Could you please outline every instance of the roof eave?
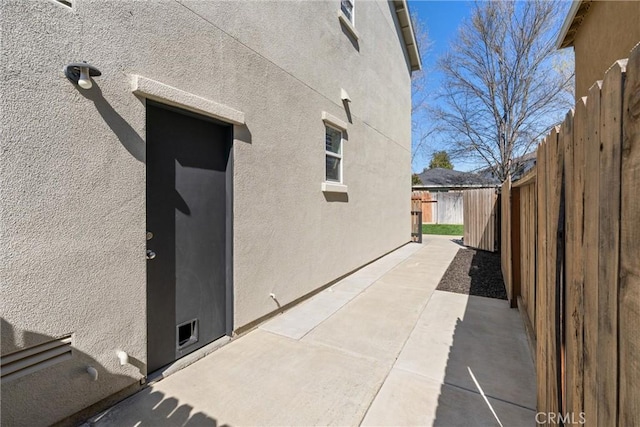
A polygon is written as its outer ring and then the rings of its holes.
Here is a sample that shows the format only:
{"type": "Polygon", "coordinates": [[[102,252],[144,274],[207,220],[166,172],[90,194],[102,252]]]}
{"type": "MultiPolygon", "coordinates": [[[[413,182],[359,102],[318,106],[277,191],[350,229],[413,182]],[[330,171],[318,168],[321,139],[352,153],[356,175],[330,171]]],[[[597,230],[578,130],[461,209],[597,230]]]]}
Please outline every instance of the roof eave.
{"type": "Polygon", "coordinates": [[[561,49],[572,46],[574,42],[575,36],[584,17],[587,13],[590,7],[592,0],[573,0],[571,7],[564,21],[556,42],[556,48],[561,49]]]}
{"type": "Polygon", "coordinates": [[[400,31],[402,35],[409,59],[411,71],[417,71],[422,69],[421,60],[417,42],[410,15],[407,0],[393,0],[393,2],[400,26],[400,31]]]}

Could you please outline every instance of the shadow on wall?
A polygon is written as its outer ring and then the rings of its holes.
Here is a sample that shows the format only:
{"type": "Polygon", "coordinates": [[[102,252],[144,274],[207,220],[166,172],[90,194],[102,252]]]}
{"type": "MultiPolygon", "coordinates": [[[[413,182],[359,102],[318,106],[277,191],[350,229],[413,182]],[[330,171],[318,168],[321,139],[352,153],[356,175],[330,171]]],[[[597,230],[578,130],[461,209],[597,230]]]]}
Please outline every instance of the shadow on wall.
{"type": "Polygon", "coordinates": [[[91,88],[87,90],[76,87],[80,94],[93,102],[97,110],[107,125],[109,126],[125,148],[134,158],[141,162],[145,162],[146,149],[144,140],[129,124],[109,103],[104,97],[98,84],[94,82],[91,88]]]}
{"type": "Polygon", "coordinates": [[[441,365],[436,368],[444,374],[436,409],[433,426],[488,426],[535,425],[536,377],[523,326],[517,310],[510,309],[506,301],[497,299],[472,296],[466,297],[460,295],[453,299],[456,304],[447,310],[447,322],[453,331],[449,342],[443,341],[439,350],[443,355],[441,365]]]}
{"type": "MultiPolygon", "coordinates": [[[[131,376],[114,374],[106,369],[92,357],[71,346],[72,356],[62,356],[61,361],[20,377],[2,380],[1,419],[0,424],[10,426],[27,425],[31,426],[48,425],[67,419],[66,424],[81,422],[88,414],[76,414],[80,411],[109,395],[134,386],[134,390],[139,387],[137,379],[131,376]],[[91,367],[97,371],[98,381],[93,381],[86,368],[91,367]]],[[[28,348],[56,340],[58,338],[31,331],[21,331],[22,339],[18,340],[14,327],[4,319],[0,319],[2,336],[2,357],[23,349],[17,346],[25,343],[28,348]]],[[[130,363],[139,369],[145,366],[138,360],[130,357],[130,363]]]]}
{"type": "MultiPolygon", "coordinates": [[[[93,102],[97,110],[105,122],[112,130],[126,150],[137,160],[144,163],[146,162],[146,148],[145,141],[113,107],[109,103],[104,97],[98,84],[94,82],[91,88],[87,90],[76,88],[83,97],[93,102]]],[[[234,139],[250,144],[252,144],[252,135],[249,129],[245,124],[241,126],[234,126],[234,139]]],[[[144,103],[145,99],[140,99],[144,103]]]]}
{"type": "Polygon", "coordinates": [[[345,34],[355,50],[359,52],[360,49],[358,40],[355,38],[347,28],[346,25],[341,22],[341,28],[343,33],[345,34]]]}
{"type": "Polygon", "coordinates": [[[346,193],[323,192],[324,197],[327,202],[338,202],[347,203],[349,200],[348,194],[346,193]]]}
{"type": "MultiPolygon", "coordinates": [[[[80,424],[90,417],[116,403],[125,396],[135,392],[139,386],[137,379],[127,375],[113,374],[89,355],[72,347],[72,357],[29,374],[7,381],[2,379],[1,419],[0,424],[10,426],[29,426],[52,425],[67,426],[80,424]],[[92,367],[98,372],[98,380],[94,382],[87,371],[87,367],[92,367]]],[[[218,427],[217,421],[200,412],[192,414],[192,408],[187,404],[179,405],[175,398],[166,398],[160,393],[146,389],[129,398],[130,401],[143,401],[136,412],[138,418],[129,424],[118,422],[110,425],[167,426],[197,426],[218,427]]],[[[30,331],[22,331],[22,340],[17,340],[15,328],[4,319],[0,319],[2,338],[2,357],[22,349],[17,346],[26,343],[30,347],[56,340],[58,338],[30,331]]],[[[140,360],[130,357],[128,362],[142,371],[146,368],[140,360]]],[[[100,419],[99,424],[105,421],[105,425],[109,425],[109,410],[100,419]]]]}

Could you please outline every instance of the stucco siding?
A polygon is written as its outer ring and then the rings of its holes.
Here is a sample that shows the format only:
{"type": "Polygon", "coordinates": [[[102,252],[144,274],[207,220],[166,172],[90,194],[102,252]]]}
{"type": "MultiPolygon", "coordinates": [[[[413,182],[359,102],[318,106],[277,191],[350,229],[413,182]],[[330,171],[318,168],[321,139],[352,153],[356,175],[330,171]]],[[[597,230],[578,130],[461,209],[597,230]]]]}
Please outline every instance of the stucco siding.
{"type": "Polygon", "coordinates": [[[357,3],[355,26],[360,35],[356,47],[337,19],[340,2],[158,2],[74,0],[73,11],[51,0],[1,2],[2,55],[0,84],[2,117],[0,188],[2,355],[73,333],[74,359],[2,385],[2,423],[9,425],[45,425],[64,418],[142,379],[146,373],[146,238],[145,99],[132,94],[132,75],[140,75],[243,112],[246,125],[234,127],[233,162],[233,329],[237,329],[278,308],[268,294],[274,293],[280,304],[286,304],[409,241],[410,159],[410,75],[391,5],[383,1],[357,3]],[[348,187],[347,198],[321,192],[325,169],[323,110],[348,123],[344,152],[344,182],[348,187]],[[83,59],[103,71],[89,91],[78,89],[63,76],[62,66],[83,59]],[[351,95],[351,124],[340,97],[341,87],[351,95]],[[128,352],[132,364],[120,367],[116,354],[119,349],[128,352]],[[99,371],[99,381],[92,381],[85,369],[91,365],[99,371]]]}
{"type": "Polygon", "coordinates": [[[634,1],[594,1],[579,28],[574,41],[576,78],[576,99],[587,95],[589,89],[597,80],[601,80],[605,72],[616,60],[628,57],[630,51],[640,40],[640,26],[638,20],[640,16],[640,2],[634,1]]]}

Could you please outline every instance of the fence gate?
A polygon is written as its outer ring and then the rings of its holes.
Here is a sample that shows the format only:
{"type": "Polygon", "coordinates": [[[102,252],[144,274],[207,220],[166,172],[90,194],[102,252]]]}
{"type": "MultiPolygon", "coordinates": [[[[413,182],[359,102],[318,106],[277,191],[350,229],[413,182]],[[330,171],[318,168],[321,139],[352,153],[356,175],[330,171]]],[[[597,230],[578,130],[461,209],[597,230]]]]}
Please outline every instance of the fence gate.
{"type": "Polygon", "coordinates": [[[413,242],[422,243],[422,198],[420,194],[413,192],[412,194],[411,207],[411,241],[413,242]]]}
{"type": "Polygon", "coordinates": [[[463,212],[464,234],[464,244],[467,246],[493,252],[497,250],[496,240],[497,236],[497,202],[498,196],[495,188],[486,188],[482,189],[463,190],[463,212]]]}

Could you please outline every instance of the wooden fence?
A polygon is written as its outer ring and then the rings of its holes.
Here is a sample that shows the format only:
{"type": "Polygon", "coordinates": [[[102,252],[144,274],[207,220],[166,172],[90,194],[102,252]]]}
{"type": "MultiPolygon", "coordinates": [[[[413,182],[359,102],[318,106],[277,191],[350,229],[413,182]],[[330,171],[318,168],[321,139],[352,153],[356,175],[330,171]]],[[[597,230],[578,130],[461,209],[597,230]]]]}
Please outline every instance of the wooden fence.
{"type": "Polygon", "coordinates": [[[414,191],[413,194],[416,197],[420,197],[422,201],[422,219],[423,223],[448,224],[463,224],[463,197],[461,191],[436,192],[422,191],[414,191]]]}
{"type": "Polygon", "coordinates": [[[494,252],[497,250],[497,228],[498,224],[497,211],[497,202],[498,198],[496,189],[492,188],[486,188],[482,189],[472,189],[463,191],[464,244],[471,247],[494,252]]]}
{"type": "Polygon", "coordinates": [[[500,217],[501,221],[500,243],[501,265],[502,273],[508,299],[512,308],[516,307],[516,297],[519,293],[519,263],[512,262],[513,259],[519,259],[519,233],[512,233],[512,229],[519,227],[519,201],[516,199],[517,193],[511,189],[511,180],[507,178],[501,187],[500,207],[501,211],[500,217]]]}
{"type": "Polygon", "coordinates": [[[552,131],[538,147],[536,170],[524,179],[502,188],[509,193],[509,205],[502,205],[502,231],[511,245],[502,259],[511,294],[522,305],[535,334],[538,411],[580,415],[592,426],[640,425],[640,217],[640,47],[636,46],[628,60],[617,61],[607,72],[603,81],[592,86],[587,97],[579,100],[562,125],[552,131]],[[519,239],[519,256],[512,246],[519,239]],[[515,226],[514,214],[518,216],[519,226],[515,226]],[[518,210],[513,209],[517,199],[518,210]]]}
{"type": "Polygon", "coordinates": [[[535,168],[512,185],[510,178],[504,182],[501,188],[501,245],[500,245],[502,273],[508,297],[511,307],[524,307],[531,322],[528,326],[534,330],[535,306],[535,272],[536,250],[536,189],[535,185],[536,173],[535,168]]]}
{"type": "Polygon", "coordinates": [[[411,202],[411,241],[414,242],[422,243],[422,197],[414,192],[413,191],[411,202]]]}

